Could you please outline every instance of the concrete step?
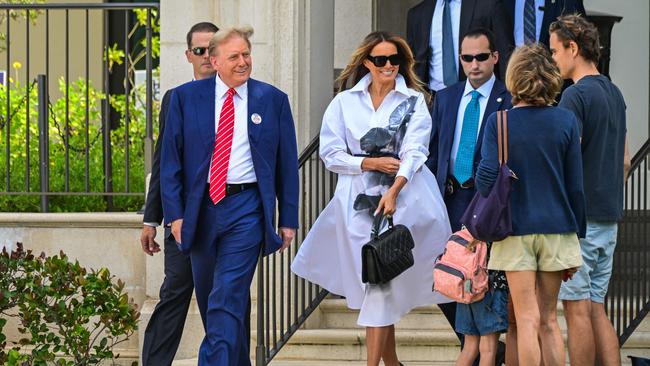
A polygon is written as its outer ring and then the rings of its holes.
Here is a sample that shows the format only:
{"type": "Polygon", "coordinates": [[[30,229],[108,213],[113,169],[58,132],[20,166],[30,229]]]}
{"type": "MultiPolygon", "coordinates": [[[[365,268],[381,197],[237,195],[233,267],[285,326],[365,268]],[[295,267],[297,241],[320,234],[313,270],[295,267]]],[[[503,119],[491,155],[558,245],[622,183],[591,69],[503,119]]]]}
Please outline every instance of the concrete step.
{"type": "MultiPolygon", "coordinates": [[[[331,298],[327,298],[319,305],[320,313],[320,328],[339,329],[355,329],[360,327],[357,324],[358,310],[348,309],[345,299],[331,298]]],[[[434,305],[414,308],[410,313],[404,316],[396,325],[396,329],[446,330],[450,329],[449,325],[438,306],[434,305]]],[[[558,302],[557,308],[558,320],[561,330],[566,331],[566,322],[564,316],[564,310],[561,302],[558,302]]],[[[650,319],[646,317],[637,328],[635,332],[650,332],[650,319]]]]}
{"type": "MultiPolygon", "coordinates": [[[[306,360],[335,362],[354,361],[362,361],[366,359],[365,336],[365,329],[302,329],[297,332],[282,349],[276,357],[279,360],[306,360]]],[[[402,361],[433,362],[451,362],[456,359],[459,351],[459,343],[453,332],[437,330],[413,330],[403,331],[397,330],[396,339],[398,355],[402,361]]],[[[257,334],[253,334],[254,339],[257,334]]]]}
{"type": "MultiPolygon", "coordinates": [[[[348,309],[344,299],[328,298],[321,303],[316,317],[294,335],[275,358],[271,365],[280,366],[304,365],[308,366],[331,365],[364,365],[366,356],[365,339],[365,329],[356,325],[358,311],[348,309]]],[[[436,305],[417,308],[405,316],[396,326],[397,351],[400,359],[408,365],[453,365],[459,352],[458,342],[441,312],[436,305]]],[[[650,358],[650,330],[650,320],[645,320],[626,343],[621,350],[623,364],[630,365],[629,359],[625,356],[630,355],[650,358]]],[[[175,366],[197,365],[195,349],[180,356],[187,359],[176,361],[175,366]]],[[[563,315],[562,306],[558,303],[559,323],[566,338],[566,325],[563,315]]],[[[253,329],[251,343],[251,357],[254,361],[256,333],[253,329]]]]}
{"type": "MultiPolygon", "coordinates": [[[[320,304],[321,316],[321,328],[334,329],[351,329],[361,328],[357,325],[358,311],[348,308],[345,299],[326,299],[320,304]]],[[[396,326],[397,329],[445,330],[449,330],[450,326],[446,319],[438,307],[434,305],[414,308],[410,313],[404,316],[396,326]]]]}
{"type": "MultiPolygon", "coordinates": [[[[366,366],[366,361],[341,361],[341,363],[335,363],[331,361],[325,361],[293,360],[274,360],[268,365],[273,366],[333,366],[337,365],[356,366],[366,366]]],[[[429,361],[425,362],[409,362],[403,365],[405,366],[453,366],[456,362],[432,362],[429,361]]],[[[174,361],[171,366],[197,366],[198,360],[196,359],[189,359],[185,360],[174,361]]],[[[255,365],[254,360],[251,360],[252,365],[255,365]]],[[[379,364],[384,366],[383,362],[379,364]]]]}

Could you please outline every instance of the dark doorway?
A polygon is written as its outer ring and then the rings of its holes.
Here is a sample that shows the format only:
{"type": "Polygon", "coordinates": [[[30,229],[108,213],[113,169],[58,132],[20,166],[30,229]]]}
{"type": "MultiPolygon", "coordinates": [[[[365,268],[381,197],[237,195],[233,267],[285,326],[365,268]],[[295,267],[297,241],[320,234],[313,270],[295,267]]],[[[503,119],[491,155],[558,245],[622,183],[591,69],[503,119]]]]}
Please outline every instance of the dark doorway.
{"type": "Polygon", "coordinates": [[[373,29],[387,31],[398,35],[406,39],[406,17],[409,9],[422,1],[423,0],[373,0],[373,29]]]}

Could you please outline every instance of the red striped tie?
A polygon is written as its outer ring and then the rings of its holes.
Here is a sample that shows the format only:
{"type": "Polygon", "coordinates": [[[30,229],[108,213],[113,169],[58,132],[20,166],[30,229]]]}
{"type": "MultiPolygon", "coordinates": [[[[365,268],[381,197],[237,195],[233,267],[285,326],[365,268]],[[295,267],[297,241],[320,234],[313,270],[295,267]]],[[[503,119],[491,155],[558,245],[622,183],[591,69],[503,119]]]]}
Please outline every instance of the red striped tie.
{"type": "Polygon", "coordinates": [[[232,144],[234,128],[234,121],[235,119],[233,97],[236,92],[232,87],[227,92],[227,96],[223,104],[219,118],[218,131],[212,156],[210,177],[209,192],[210,197],[215,205],[226,196],[226,180],[232,144]]]}

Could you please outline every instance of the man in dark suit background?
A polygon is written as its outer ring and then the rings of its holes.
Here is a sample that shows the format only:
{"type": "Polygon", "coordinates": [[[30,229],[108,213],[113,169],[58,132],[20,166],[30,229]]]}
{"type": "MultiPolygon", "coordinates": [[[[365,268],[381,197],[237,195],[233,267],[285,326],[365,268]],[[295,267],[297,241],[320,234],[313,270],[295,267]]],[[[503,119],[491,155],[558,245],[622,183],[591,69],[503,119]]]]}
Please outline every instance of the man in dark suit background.
{"type": "MultiPolygon", "coordinates": [[[[192,278],[190,259],[178,249],[169,227],[164,228],[164,279],[160,289],[159,301],[155,308],[147,325],[143,342],[142,357],[143,366],[160,366],[171,365],[179,345],[194,286],[192,278]]],[[[162,222],[163,214],[160,187],[161,145],[172,88],[164,94],[159,115],[159,137],[155,146],[154,157],[148,193],[146,199],[143,221],[143,228],[140,239],[143,251],[150,256],[160,251],[160,247],[155,239],[157,226],[162,222]]],[[[216,73],[210,63],[207,50],[211,39],[218,30],[217,26],[208,22],[201,22],[192,26],[186,36],[187,46],[185,53],[188,63],[192,64],[194,80],[199,80],[211,77],[216,73]]]]}
{"type": "Polygon", "coordinates": [[[491,30],[495,37],[495,48],[499,53],[500,60],[497,74],[502,80],[505,75],[505,70],[509,56],[514,47],[512,25],[502,0],[425,0],[409,10],[407,17],[407,40],[413,52],[416,61],[415,70],[418,76],[434,94],[445,87],[450,86],[466,78],[458,61],[458,49],[463,36],[471,29],[481,27],[491,30]]]}
{"type": "MultiPolygon", "coordinates": [[[[512,108],[511,97],[507,91],[504,83],[495,77],[494,70],[500,56],[495,46],[494,36],[488,29],[476,28],[468,32],[462,40],[459,59],[467,79],[439,91],[436,95],[432,112],[432,132],[429,147],[429,156],[426,164],[436,177],[439,188],[444,198],[453,232],[460,230],[461,226],[460,219],[476,192],[474,185],[474,176],[480,159],[481,145],[484,123],[493,112],[512,108]]],[[[454,330],[455,328],[456,302],[438,305],[454,330]]],[[[497,364],[503,355],[497,355],[497,364]]],[[[457,333],[461,340],[463,335],[457,333]]]]}
{"type": "Polygon", "coordinates": [[[578,13],[584,15],[586,14],[582,0],[505,0],[507,10],[513,26],[513,35],[515,43],[517,47],[527,43],[531,43],[539,42],[549,47],[549,27],[552,22],[562,15],[578,13]]]}
{"type": "Polygon", "coordinates": [[[253,28],[243,27],[218,31],[210,42],[210,60],[217,73],[215,77],[181,85],[172,93],[162,149],[161,186],[165,221],[172,224],[172,233],[181,249],[190,255],[197,299],[206,332],[198,354],[198,365],[241,366],[250,365],[249,348],[245,333],[245,316],[253,274],[260,253],[269,254],[290,246],[298,226],[298,163],[295,130],[287,95],[271,85],[250,78],[252,65],[250,36],[253,28]],[[278,233],[273,229],[277,203],[278,207],[278,233]]]}

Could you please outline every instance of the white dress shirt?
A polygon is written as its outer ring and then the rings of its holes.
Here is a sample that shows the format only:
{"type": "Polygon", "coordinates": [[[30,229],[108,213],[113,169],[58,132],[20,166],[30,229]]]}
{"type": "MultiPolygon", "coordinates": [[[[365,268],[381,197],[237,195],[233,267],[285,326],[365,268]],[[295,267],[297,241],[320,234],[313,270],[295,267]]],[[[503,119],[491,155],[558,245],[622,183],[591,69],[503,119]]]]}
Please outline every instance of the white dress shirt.
{"type": "MultiPolygon", "coordinates": [[[[248,117],[247,100],[248,96],[247,82],[235,88],[236,93],[233,97],[235,116],[233,138],[226,180],[227,184],[238,184],[256,182],[257,180],[252,159],[248,135],[248,128],[247,121],[248,117]]],[[[217,74],[215,89],[215,137],[218,132],[218,125],[222,106],[226,98],[229,87],[225,85],[217,74]]],[[[208,177],[208,184],[210,177],[210,171],[208,177]]]]}
{"type": "Polygon", "coordinates": [[[361,163],[364,157],[352,155],[364,153],[360,146],[360,140],[372,127],[387,127],[390,115],[398,105],[411,96],[419,96],[399,153],[400,166],[396,176],[402,176],[410,181],[413,175],[426,161],[428,154],[428,146],[431,128],[431,119],[423,96],[418,92],[407,87],[402,75],[397,75],[395,88],[388,93],[377,110],[374,109],[368,87],[372,80],[371,75],[367,74],[353,88],[338,94],[330,104],[324,115],[320,135],[320,156],[328,170],[340,174],[357,175],[362,174],[361,163]]]}
{"type": "MultiPolygon", "coordinates": [[[[474,89],[468,79],[465,84],[463,95],[459,104],[456,125],[450,158],[450,175],[452,175],[454,171],[456,156],[458,151],[461,135],[465,110],[471,99],[471,93],[474,89]]],[[[495,77],[493,74],[491,78],[477,89],[480,95],[479,99],[480,113],[479,117],[478,130],[476,131],[480,131],[488,100],[495,82],[495,77]]],[[[477,140],[479,134],[477,132],[477,140]]]]}
{"type": "MultiPolygon", "coordinates": [[[[525,0],[516,0],[515,4],[514,19],[514,35],[515,45],[518,47],[524,45],[524,10],[525,0]]],[[[545,0],[535,0],[536,22],[536,26],[535,37],[536,41],[539,41],[541,29],[542,24],[544,15],[544,11],[539,9],[544,9],[545,0]]]]}
{"type": "MultiPolygon", "coordinates": [[[[429,89],[437,91],[446,87],[443,81],[443,59],[442,46],[443,18],[444,0],[438,0],[433,13],[430,37],[430,45],[432,53],[429,63],[429,89]]],[[[453,37],[454,52],[457,72],[459,69],[459,43],[458,45],[461,8],[461,0],[451,0],[449,4],[453,37]]]]}

